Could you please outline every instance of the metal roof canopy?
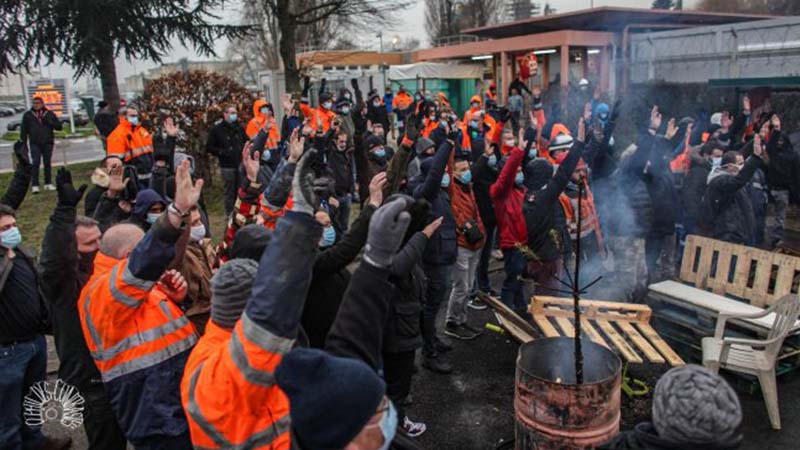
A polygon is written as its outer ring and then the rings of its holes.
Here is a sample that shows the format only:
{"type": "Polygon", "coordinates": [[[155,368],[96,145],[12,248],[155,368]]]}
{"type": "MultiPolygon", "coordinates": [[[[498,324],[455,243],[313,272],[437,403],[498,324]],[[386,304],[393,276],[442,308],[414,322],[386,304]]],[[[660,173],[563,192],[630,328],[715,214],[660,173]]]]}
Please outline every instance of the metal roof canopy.
{"type": "Polygon", "coordinates": [[[762,87],[773,88],[773,90],[800,90],[800,76],[791,76],[789,77],[774,77],[752,78],[720,79],[710,79],[708,83],[710,88],[753,88],[762,87]]]}
{"type": "Polygon", "coordinates": [[[622,31],[627,25],[648,24],[657,24],[683,26],[692,25],[716,25],[767,19],[774,17],[765,15],[753,15],[691,11],[678,11],[615,7],[604,6],[595,8],[532,18],[520,21],[463,30],[463,33],[475,35],[480,37],[496,39],[554,31],[565,30],[600,31],[622,31]]]}

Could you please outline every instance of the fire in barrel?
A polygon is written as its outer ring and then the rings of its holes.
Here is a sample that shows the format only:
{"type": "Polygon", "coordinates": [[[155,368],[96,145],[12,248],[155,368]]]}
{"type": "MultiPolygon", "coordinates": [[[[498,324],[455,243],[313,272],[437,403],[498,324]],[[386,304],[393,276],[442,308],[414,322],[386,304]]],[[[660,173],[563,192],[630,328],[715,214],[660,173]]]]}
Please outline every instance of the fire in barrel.
{"type": "Polygon", "coordinates": [[[608,440],[619,432],[620,408],[621,361],[612,351],[588,340],[581,340],[584,364],[583,383],[578,385],[576,378],[575,361],[573,357],[574,339],[565,337],[534,340],[520,346],[517,362],[514,405],[516,418],[515,450],[567,450],[590,449],[608,440]]]}

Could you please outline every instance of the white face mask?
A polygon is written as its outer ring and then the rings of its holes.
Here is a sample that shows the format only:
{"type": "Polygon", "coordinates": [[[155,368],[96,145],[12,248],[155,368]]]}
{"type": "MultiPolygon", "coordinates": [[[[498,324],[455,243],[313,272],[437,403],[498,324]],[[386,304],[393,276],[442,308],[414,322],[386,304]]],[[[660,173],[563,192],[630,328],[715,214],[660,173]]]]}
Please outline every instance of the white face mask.
{"type": "Polygon", "coordinates": [[[201,223],[200,225],[191,227],[190,232],[190,240],[194,242],[198,242],[204,238],[206,234],[206,230],[205,225],[201,223]]]}
{"type": "Polygon", "coordinates": [[[712,157],[712,161],[711,159],[712,164],[712,168],[716,168],[721,166],[721,162],[722,158],[720,157],[712,157]]]}
{"type": "Polygon", "coordinates": [[[515,143],[516,142],[512,139],[504,141],[504,144],[509,147],[514,147],[515,143]]]}

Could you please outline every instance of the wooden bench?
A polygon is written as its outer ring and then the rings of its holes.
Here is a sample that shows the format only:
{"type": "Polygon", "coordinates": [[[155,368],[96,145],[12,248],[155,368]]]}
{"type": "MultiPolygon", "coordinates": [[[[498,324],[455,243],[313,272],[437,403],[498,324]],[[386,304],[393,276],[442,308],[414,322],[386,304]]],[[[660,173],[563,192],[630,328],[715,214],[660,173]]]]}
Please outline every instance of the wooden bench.
{"type": "MultiPolygon", "coordinates": [[[[772,304],[788,293],[797,294],[800,281],[800,258],[698,236],[690,235],[687,239],[680,270],[679,281],[663,281],[649,286],[648,301],[654,312],[655,324],[667,337],[671,337],[698,350],[700,338],[713,335],[716,318],[720,313],[747,314],[758,312],[772,304]]],[[[735,332],[745,336],[766,336],[772,327],[774,314],[758,319],[746,319],[732,321],[736,326],[735,332]]],[[[783,358],[799,353],[790,339],[782,356],[783,358]]],[[[800,330],[800,320],[795,326],[800,330]]]]}

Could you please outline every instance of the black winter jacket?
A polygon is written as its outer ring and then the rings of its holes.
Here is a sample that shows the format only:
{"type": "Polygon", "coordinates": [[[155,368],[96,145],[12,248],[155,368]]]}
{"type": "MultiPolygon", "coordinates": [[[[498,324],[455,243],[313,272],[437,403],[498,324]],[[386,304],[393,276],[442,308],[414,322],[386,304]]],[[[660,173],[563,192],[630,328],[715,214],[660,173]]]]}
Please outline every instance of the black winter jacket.
{"type": "Polygon", "coordinates": [[[346,267],[354,261],[366,242],[370,219],[376,210],[374,206],[366,205],[359,216],[345,235],[332,246],[318,253],[315,259],[311,281],[301,321],[303,327],[309,339],[310,347],[323,348],[325,344],[325,339],[333,324],[352,276],[346,267]]]}
{"type": "Polygon", "coordinates": [[[638,176],[646,185],[654,212],[647,234],[664,236],[673,234],[675,230],[676,211],[679,199],[675,188],[674,179],[669,166],[672,152],[671,143],[662,136],[653,136],[646,130],[641,132],[637,144],[637,150],[631,158],[630,164],[627,169],[638,176]]]}
{"type": "Polygon", "coordinates": [[[78,255],[75,233],[76,208],[60,205],[55,208],[45,232],[39,264],[40,280],[40,289],[50,307],[56,350],[60,361],[59,377],[68,383],[83,389],[93,382],[100,383],[100,375],[85,343],[77,307],[80,293],[92,273],[93,265],[93,258],[78,255]]]}
{"type": "MultiPolygon", "coordinates": [[[[488,156],[482,155],[473,164],[472,171],[474,179],[473,186],[474,193],[480,216],[483,223],[487,227],[492,227],[496,226],[497,220],[493,204],[489,193],[491,185],[495,183],[499,174],[498,165],[494,167],[490,167],[488,163],[488,156]]],[[[496,155],[498,162],[500,159],[499,155],[496,155]]]]}
{"type": "Polygon", "coordinates": [[[209,130],[206,148],[209,153],[217,157],[221,168],[230,169],[234,169],[238,168],[241,162],[241,155],[244,144],[248,141],[248,137],[239,122],[229,123],[223,119],[209,130]]]}
{"type": "Polygon", "coordinates": [[[54,141],[54,130],[62,130],[62,123],[53,112],[45,108],[40,119],[32,109],[27,111],[23,114],[20,131],[20,140],[25,143],[29,142],[32,144],[52,144],[54,141]]]}
{"type": "Polygon", "coordinates": [[[767,144],[766,149],[769,156],[770,163],[766,170],[767,182],[771,190],[791,190],[796,196],[800,191],[797,184],[800,183],[800,156],[791,145],[787,136],[779,131],[773,131],[767,144]]]}
{"type": "Polygon", "coordinates": [[[395,255],[392,266],[392,275],[389,280],[395,285],[390,305],[389,315],[384,334],[383,352],[388,353],[398,353],[412,351],[422,346],[422,338],[420,324],[420,316],[422,308],[422,303],[426,290],[426,277],[419,264],[428,239],[422,232],[418,232],[413,235],[402,249],[395,255]]]}
{"type": "MultiPolygon", "coordinates": [[[[552,178],[542,187],[535,189],[526,182],[527,191],[523,205],[523,214],[525,218],[528,235],[528,246],[542,262],[549,262],[557,260],[562,254],[563,247],[565,243],[563,229],[565,222],[562,208],[559,202],[559,197],[564,190],[584,151],[584,144],[576,141],[552,178]],[[556,232],[556,237],[552,234],[556,232]]],[[[528,177],[527,169],[524,176],[528,177]]]]}
{"type": "Polygon", "coordinates": [[[762,163],[761,158],[751,155],[737,175],[733,176],[717,168],[712,175],[705,194],[707,198],[706,205],[710,208],[709,215],[713,238],[737,244],[748,244],[754,236],[755,228],[755,216],[749,194],[745,188],[755,172],[762,163]]]}
{"type": "Polygon", "coordinates": [[[434,265],[447,265],[455,263],[457,256],[457,233],[455,220],[453,215],[449,196],[446,189],[441,187],[441,182],[453,148],[449,141],[445,141],[438,149],[434,156],[423,162],[421,167],[422,173],[416,178],[411,186],[414,198],[427,200],[431,205],[428,217],[429,222],[443,216],[443,223],[428,242],[423,257],[423,263],[434,265]]]}
{"type": "Polygon", "coordinates": [[[685,215],[696,224],[700,223],[702,216],[702,200],[706,189],[708,176],[711,170],[711,163],[707,160],[694,152],[690,153],[690,167],[688,172],[683,181],[682,200],[685,215]]]}
{"type": "Polygon", "coordinates": [[[354,186],[353,166],[352,153],[350,147],[343,151],[339,151],[333,144],[327,153],[327,164],[330,174],[334,181],[335,187],[335,192],[336,196],[340,197],[353,192],[354,186]]]}

